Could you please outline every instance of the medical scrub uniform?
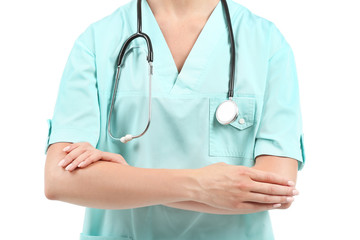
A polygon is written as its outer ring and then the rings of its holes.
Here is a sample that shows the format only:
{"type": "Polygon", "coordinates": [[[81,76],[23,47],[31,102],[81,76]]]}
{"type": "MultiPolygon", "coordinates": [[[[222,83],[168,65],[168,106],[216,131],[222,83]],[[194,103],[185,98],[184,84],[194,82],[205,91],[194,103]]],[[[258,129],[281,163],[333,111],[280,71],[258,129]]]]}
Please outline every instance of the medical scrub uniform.
{"type": "MultiPolygon", "coordinates": [[[[142,0],[143,31],[151,37],[154,53],[154,68],[152,82],[152,112],[150,128],[143,136],[125,144],[114,140],[107,134],[107,124],[116,70],[116,59],[124,41],[137,30],[136,0],[131,0],[109,15],[89,25],[75,41],[64,70],[52,119],[48,119],[49,130],[45,153],[49,144],[57,142],[78,142],[87,141],[99,150],[121,154],[130,166],[147,168],[190,169],[200,168],[221,161],[234,165],[253,166],[255,157],[262,154],[289,157],[297,160],[301,170],[305,161],[298,82],[293,51],[277,27],[270,21],[255,15],[246,8],[233,0],[227,0],[234,34],[236,49],[234,100],[240,109],[236,121],[228,125],[221,125],[215,118],[216,107],[227,99],[230,67],[230,41],[222,2],[218,3],[206,23],[179,73],[165,39],[148,3],[142,0]]],[[[249,214],[228,215],[204,213],[173,208],[162,205],[154,205],[132,209],[104,209],[86,208],[83,229],[79,234],[79,240],[173,240],[269,240],[274,238],[268,211],[249,214]]],[[[124,57],[111,123],[112,134],[117,137],[140,134],[146,126],[148,118],[149,85],[146,41],[138,37],[128,48],[124,57]]],[[[120,176],[118,181],[127,181],[120,176]]]]}

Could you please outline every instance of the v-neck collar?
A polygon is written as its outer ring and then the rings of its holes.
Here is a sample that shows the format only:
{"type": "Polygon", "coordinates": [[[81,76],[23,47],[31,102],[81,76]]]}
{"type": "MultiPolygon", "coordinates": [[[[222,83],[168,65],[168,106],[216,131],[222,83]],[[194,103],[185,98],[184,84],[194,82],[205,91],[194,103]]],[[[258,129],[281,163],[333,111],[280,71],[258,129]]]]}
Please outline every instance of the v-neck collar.
{"type": "MultiPolygon", "coordinates": [[[[211,56],[211,54],[218,43],[221,36],[228,35],[225,13],[222,4],[220,0],[207,20],[196,41],[187,57],[183,66],[179,74],[172,55],[164,36],[148,3],[147,0],[142,0],[142,31],[150,37],[153,46],[154,58],[154,81],[159,80],[161,85],[161,90],[163,93],[165,87],[165,92],[171,93],[189,93],[193,91],[200,82],[200,78],[211,56]]],[[[137,0],[133,0],[135,9],[137,4],[137,0]]],[[[226,42],[228,38],[222,39],[226,42]]],[[[134,25],[136,27],[136,21],[134,25]]]]}

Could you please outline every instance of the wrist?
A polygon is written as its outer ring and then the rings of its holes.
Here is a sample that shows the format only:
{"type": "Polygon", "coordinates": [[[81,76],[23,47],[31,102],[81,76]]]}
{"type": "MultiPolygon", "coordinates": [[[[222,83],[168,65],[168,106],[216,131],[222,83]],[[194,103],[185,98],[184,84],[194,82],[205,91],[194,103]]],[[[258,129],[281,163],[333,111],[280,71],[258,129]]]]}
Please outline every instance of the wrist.
{"type": "Polygon", "coordinates": [[[199,176],[199,169],[186,169],[189,170],[187,175],[188,177],[188,184],[189,182],[188,189],[188,200],[191,201],[199,202],[203,202],[205,195],[205,194],[201,187],[199,176]]]}
{"type": "Polygon", "coordinates": [[[196,201],[199,199],[199,194],[200,196],[199,189],[199,184],[197,178],[196,169],[177,169],[174,173],[173,175],[172,173],[174,183],[178,183],[176,185],[180,183],[180,189],[178,190],[181,195],[181,200],[179,198],[179,201],[196,201]]]}

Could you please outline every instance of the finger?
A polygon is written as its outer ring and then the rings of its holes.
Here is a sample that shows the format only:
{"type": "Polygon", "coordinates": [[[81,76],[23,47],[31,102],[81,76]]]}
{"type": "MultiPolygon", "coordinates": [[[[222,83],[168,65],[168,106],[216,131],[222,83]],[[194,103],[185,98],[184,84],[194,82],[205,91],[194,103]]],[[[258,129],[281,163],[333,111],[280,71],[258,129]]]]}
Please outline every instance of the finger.
{"type": "Polygon", "coordinates": [[[84,168],[88,166],[94,162],[95,162],[101,159],[101,156],[98,154],[91,154],[80,163],[81,165],[77,167],[84,168]]]}
{"type": "Polygon", "coordinates": [[[128,166],[130,165],[125,161],[127,160],[121,160],[121,163],[125,165],[129,165],[128,166]]]}
{"type": "Polygon", "coordinates": [[[61,160],[58,165],[62,167],[65,167],[70,163],[76,158],[82,154],[82,153],[86,151],[85,150],[81,148],[78,147],[74,149],[65,156],[64,159],[61,160]]]}
{"type": "Polygon", "coordinates": [[[71,172],[72,171],[77,168],[80,163],[87,158],[88,158],[88,156],[92,153],[88,152],[85,152],[81,154],[70,163],[65,169],[66,170],[71,172]]]}
{"type": "Polygon", "coordinates": [[[291,196],[296,195],[297,191],[294,187],[291,187],[274,184],[269,183],[257,182],[255,181],[250,191],[256,193],[260,193],[270,195],[276,195],[291,196]]]}
{"type": "Polygon", "coordinates": [[[119,163],[125,165],[129,165],[124,158],[120,157],[122,158],[116,158],[118,159],[114,160],[114,162],[119,163]]]}
{"type": "Polygon", "coordinates": [[[256,193],[249,193],[248,198],[247,196],[248,201],[252,202],[261,203],[269,203],[267,204],[273,203],[271,204],[280,203],[290,203],[294,201],[294,198],[289,196],[277,196],[264,194],[256,193]]]}
{"type": "Polygon", "coordinates": [[[126,161],[125,159],[121,158],[117,158],[113,160],[110,161],[117,163],[125,165],[129,165],[126,161]]]}
{"type": "Polygon", "coordinates": [[[122,164],[128,165],[125,160],[122,156],[122,155],[114,153],[108,152],[102,152],[102,160],[109,161],[122,164]]]}
{"type": "Polygon", "coordinates": [[[78,168],[86,168],[88,166],[92,163],[94,162],[90,159],[88,158],[86,158],[86,159],[79,163],[78,168]]]}
{"type": "Polygon", "coordinates": [[[249,172],[249,175],[252,180],[260,182],[272,183],[282,185],[288,186],[292,186],[294,185],[293,182],[277,174],[269,172],[259,170],[255,169],[252,168],[252,171],[249,172]]]}
{"type": "Polygon", "coordinates": [[[71,148],[73,145],[71,144],[69,145],[64,148],[63,149],[64,152],[68,152],[71,148]]]}
{"type": "Polygon", "coordinates": [[[244,209],[246,209],[250,212],[249,213],[253,212],[257,212],[270,210],[279,208],[282,205],[279,203],[261,203],[247,202],[243,202],[241,207],[244,209]]]}
{"type": "Polygon", "coordinates": [[[71,144],[70,144],[65,147],[64,147],[63,151],[65,152],[69,152],[78,147],[79,146],[81,145],[78,143],[73,143],[71,144]]]}

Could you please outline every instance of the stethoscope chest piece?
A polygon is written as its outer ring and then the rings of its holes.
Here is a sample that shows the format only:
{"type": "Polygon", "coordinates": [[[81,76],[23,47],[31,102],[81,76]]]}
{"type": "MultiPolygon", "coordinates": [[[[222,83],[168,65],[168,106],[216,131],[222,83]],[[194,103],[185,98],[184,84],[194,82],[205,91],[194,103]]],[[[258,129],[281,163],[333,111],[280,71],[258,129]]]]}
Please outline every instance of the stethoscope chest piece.
{"type": "Polygon", "coordinates": [[[238,110],[237,104],[232,100],[228,100],[226,101],[225,101],[218,106],[216,112],[216,117],[219,123],[226,125],[231,123],[237,119],[239,111],[238,110]]]}

